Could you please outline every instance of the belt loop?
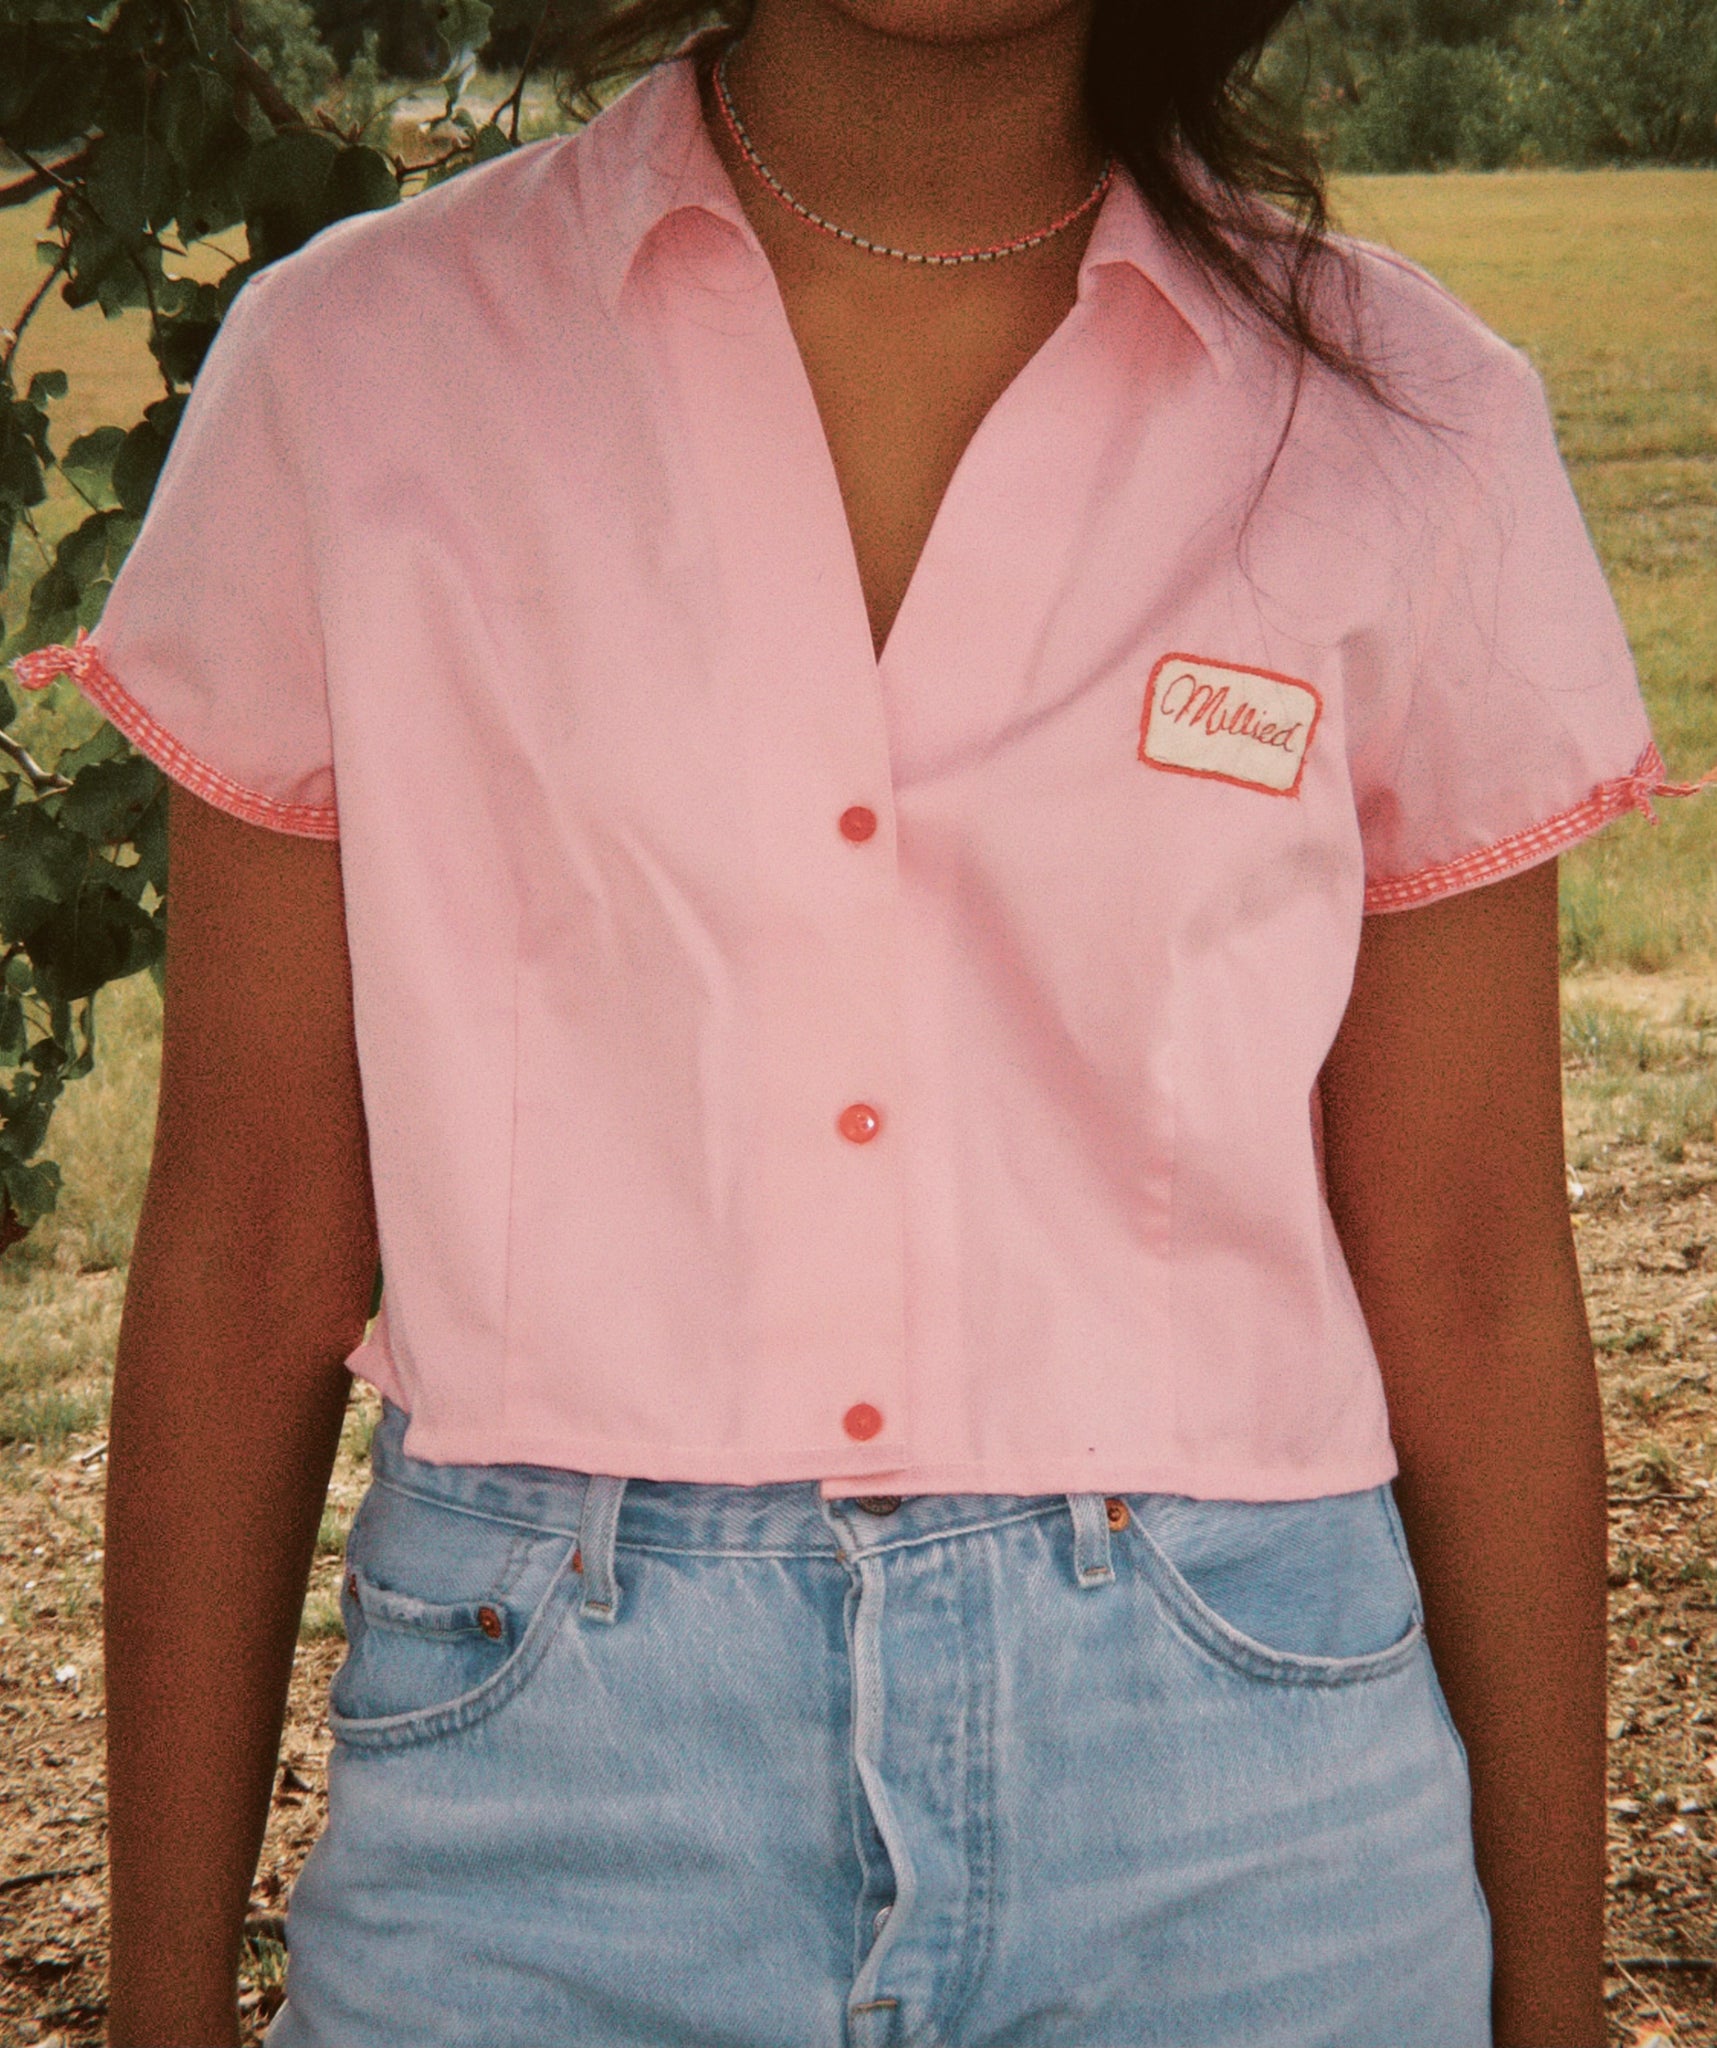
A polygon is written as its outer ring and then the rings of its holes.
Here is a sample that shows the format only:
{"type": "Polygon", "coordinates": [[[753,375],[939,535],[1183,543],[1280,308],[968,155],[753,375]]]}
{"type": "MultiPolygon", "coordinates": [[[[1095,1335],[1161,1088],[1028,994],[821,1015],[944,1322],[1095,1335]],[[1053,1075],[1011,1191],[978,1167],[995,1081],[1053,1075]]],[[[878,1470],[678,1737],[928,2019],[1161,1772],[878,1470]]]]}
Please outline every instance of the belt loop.
{"type": "Polygon", "coordinates": [[[1067,1497],[1074,1529],[1074,1558],[1076,1579],[1081,1587],[1093,1588],[1112,1583],[1115,1576],[1111,1558],[1110,1526],[1104,1496],[1097,1493],[1069,1493],[1067,1497]]]}
{"type": "Polygon", "coordinates": [[[582,1618],[610,1624],[616,1619],[620,1596],[614,1565],[616,1528],[627,1479],[620,1477],[593,1474],[588,1479],[581,1518],[579,1540],[584,1588],[580,1611],[582,1618]]]}

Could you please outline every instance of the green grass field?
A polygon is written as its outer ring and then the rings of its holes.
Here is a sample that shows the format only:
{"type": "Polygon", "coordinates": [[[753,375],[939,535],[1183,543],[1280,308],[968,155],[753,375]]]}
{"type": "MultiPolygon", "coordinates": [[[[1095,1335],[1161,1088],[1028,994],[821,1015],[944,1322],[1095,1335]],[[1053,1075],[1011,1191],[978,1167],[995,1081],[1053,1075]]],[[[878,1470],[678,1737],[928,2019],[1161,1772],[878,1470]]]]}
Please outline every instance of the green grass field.
{"type": "MultiPolygon", "coordinates": [[[[1536,361],[1547,379],[1573,474],[1635,646],[1660,741],[1675,773],[1689,777],[1717,759],[1717,172],[1644,171],[1383,178],[1346,181],[1335,194],[1342,224],[1418,259],[1536,361]]],[[[57,1440],[98,1420],[128,1250],[150,1143],[159,1010],[152,986],[143,979],[104,995],[98,1073],[69,1092],[50,1146],[66,1170],[61,1211],[0,1263],[0,1441],[57,1440]]],[[[1707,799],[1663,805],[1661,825],[1628,818],[1564,861],[1564,954],[1571,968],[1708,974],[1717,962],[1717,790],[1707,799]]],[[[1697,1006],[1648,1029],[1573,984],[1568,1011],[1570,1078],[1583,1107],[1620,1132],[1636,1131],[1669,1156],[1717,1110],[1707,1046],[1717,1047],[1717,1019],[1697,1006]]],[[[129,420],[158,386],[136,315],[112,323],[51,304],[25,341],[22,368],[65,366],[73,376],[60,441],[96,423],[129,420]]],[[[14,315],[35,276],[39,213],[0,215],[0,325],[14,315]]],[[[21,540],[11,601],[32,569],[30,542],[21,540]]]]}
{"type": "MultiPolygon", "coordinates": [[[[1341,183],[1334,197],[1344,226],[1416,259],[1535,361],[1549,388],[1564,451],[1634,647],[1659,742],[1676,779],[1690,779],[1717,760],[1717,172],[1647,170],[1362,178],[1341,183]]],[[[1564,859],[1564,956],[1567,963],[1655,971],[1684,961],[1717,962],[1717,790],[1707,799],[1661,805],[1659,826],[1629,818],[1564,859]]]]}

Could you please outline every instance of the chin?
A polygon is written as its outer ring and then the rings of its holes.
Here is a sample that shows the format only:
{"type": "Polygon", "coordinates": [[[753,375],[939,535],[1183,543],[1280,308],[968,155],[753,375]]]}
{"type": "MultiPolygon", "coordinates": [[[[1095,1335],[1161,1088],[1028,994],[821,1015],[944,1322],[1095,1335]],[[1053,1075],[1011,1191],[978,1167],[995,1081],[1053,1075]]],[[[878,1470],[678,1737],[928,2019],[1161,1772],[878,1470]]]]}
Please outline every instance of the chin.
{"type": "Polygon", "coordinates": [[[1090,0],[822,0],[827,9],[879,34],[930,44],[953,45],[1005,40],[1030,33],[1069,14],[1085,12],[1090,0]]]}

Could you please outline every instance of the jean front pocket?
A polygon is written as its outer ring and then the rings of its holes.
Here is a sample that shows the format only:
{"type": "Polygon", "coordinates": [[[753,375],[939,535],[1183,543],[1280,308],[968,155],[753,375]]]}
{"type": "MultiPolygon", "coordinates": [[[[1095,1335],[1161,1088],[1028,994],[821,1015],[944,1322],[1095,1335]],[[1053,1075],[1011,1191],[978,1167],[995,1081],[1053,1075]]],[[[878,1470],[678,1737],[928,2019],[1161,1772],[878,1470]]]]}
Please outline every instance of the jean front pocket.
{"type": "Polygon", "coordinates": [[[330,1691],[330,1724],[338,1739],[355,1746],[403,1746],[471,1725],[514,1696],[534,1668],[569,1598],[572,1535],[480,1514],[376,1480],[365,1497],[348,1540],[342,1600],[349,1650],[330,1691]]]}
{"type": "Polygon", "coordinates": [[[1291,1683],[1342,1684],[1386,1674],[1415,1659],[1422,1643],[1422,1614],[1416,1581],[1400,1536],[1386,1485],[1368,1491],[1302,1500],[1259,1502],[1196,1499],[1160,1494],[1128,1497],[1138,1567],[1180,1631],[1206,1653],[1245,1675],[1291,1683]]]}

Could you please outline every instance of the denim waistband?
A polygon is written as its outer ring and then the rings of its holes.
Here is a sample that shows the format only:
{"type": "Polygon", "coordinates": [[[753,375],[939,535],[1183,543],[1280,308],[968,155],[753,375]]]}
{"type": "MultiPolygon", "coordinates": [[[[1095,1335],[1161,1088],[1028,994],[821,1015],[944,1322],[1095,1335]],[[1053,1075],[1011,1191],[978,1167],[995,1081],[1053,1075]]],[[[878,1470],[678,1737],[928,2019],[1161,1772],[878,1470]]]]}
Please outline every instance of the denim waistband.
{"type": "Polygon", "coordinates": [[[1058,1494],[929,1494],[916,1496],[823,1500],[816,1480],[755,1485],[615,1479],[552,1467],[437,1465],[411,1457],[402,1447],[408,1417],[389,1401],[374,1435],[370,1458],[376,1482],[479,1516],[578,1539],[589,1535],[592,1517],[613,1515],[613,1548],[721,1555],[845,1558],[981,1532],[998,1526],[1059,1513],[1074,1514],[1078,1577],[1089,1584],[1110,1575],[1103,1496],[1058,1494]]]}

